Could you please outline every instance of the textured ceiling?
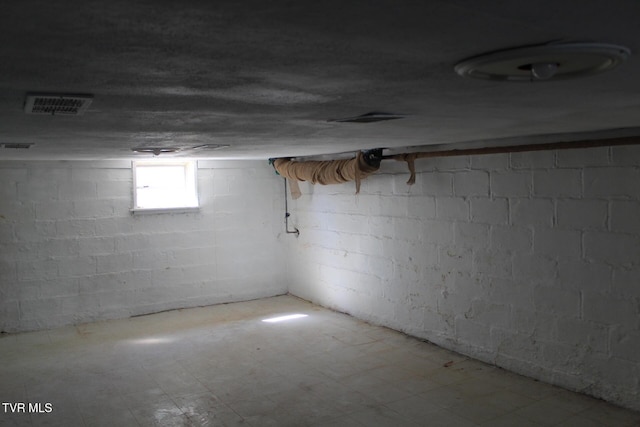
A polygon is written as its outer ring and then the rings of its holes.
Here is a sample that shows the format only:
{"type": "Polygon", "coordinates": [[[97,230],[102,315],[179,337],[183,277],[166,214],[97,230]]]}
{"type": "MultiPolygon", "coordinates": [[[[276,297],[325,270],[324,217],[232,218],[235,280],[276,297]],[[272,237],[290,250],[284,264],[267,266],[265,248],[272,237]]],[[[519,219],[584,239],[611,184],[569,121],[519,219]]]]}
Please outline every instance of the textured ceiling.
{"type": "Polygon", "coordinates": [[[0,149],[0,159],[112,159],[150,156],[133,154],[130,148],[142,146],[186,148],[178,156],[263,159],[270,157],[319,155],[379,147],[405,147],[448,144],[458,146],[475,141],[485,144],[546,139],[576,139],[619,134],[640,134],[640,55],[636,55],[640,41],[640,2],[615,0],[482,2],[467,0],[427,1],[167,1],[26,0],[4,4],[0,19],[0,144],[32,143],[30,150],[0,149]],[[492,50],[559,40],[613,43],[629,47],[633,53],[627,63],[608,73],[569,81],[522,83],[497,82],[460,78],[452,69],[462,59],[492,50]],[[76,117],[26,115],[22,108],[26,92],[93,93],[94,101],[85,115],[76,117]],[[406,114],[407,118],[367,124],[331,122],[327,120],[358,115],[372,111],[406,114]],[[225,144],[231,147],[216,151],[186,149],[201,144],[225,144]]]}

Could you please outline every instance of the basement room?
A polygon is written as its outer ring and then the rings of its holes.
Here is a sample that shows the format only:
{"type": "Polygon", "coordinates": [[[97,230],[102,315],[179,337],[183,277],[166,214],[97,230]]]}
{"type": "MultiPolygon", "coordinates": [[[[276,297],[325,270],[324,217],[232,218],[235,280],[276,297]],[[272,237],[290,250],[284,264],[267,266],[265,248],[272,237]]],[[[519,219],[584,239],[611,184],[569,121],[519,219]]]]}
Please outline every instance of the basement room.
{"type": "Polygon", "coordinates": [[[261,426],[630,427],[640,425],[640,30],[640,3],[630,0],[565,2],[379,1],[182,1],[26,0],[3,5],[0,17],[0,343],[0,426],[261,426]]]}

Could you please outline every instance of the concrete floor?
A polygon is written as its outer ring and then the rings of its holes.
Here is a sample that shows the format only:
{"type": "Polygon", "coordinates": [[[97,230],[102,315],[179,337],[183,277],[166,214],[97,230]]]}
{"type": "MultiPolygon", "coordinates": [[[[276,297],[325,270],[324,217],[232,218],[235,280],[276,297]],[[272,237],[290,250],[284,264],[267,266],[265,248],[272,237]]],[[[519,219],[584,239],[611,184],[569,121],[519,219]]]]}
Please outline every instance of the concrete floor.
{"type": "Polygon", "coordinates": [[[640,414],[510,373],[380,327],[376,327],[287,295],[249,302],[167,312],[146,316],[31,333],[1,336],[0,344],[0,425],[119,426],[235,426],[520,426],[640,426],[640,414]],[[308,316],[269,324],[261,320],[294,312],[308,316]],[[25,412],[11,412],[11,403],[25,402],[25,412]]]}

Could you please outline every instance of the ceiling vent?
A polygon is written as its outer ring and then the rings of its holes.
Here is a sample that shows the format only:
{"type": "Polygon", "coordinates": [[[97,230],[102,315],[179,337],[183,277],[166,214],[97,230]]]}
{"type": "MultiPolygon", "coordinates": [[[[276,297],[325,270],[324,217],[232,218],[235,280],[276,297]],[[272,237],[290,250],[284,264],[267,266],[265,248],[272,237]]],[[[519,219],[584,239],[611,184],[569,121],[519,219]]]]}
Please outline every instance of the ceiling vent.
{"type": "Polygon", "coordinates": [[[195,150],[218,150],[230,147],[230,145],[226,144],[205,144],[192,147],[195,150]]]}
{"type": "Polygon", "coordinates": [[[404,115],[396,114],[381,112],[370,112],[359,116],[339,119],[331,119],[327,121],[332,122],[337,122],[360,123],[369,123],[389,120],[400,119],[405,117],[404,115]]]}
{"type": "Polygon", "coordinates": [[[93,101],[93,95],[52,94],[27,94],[24,108],[26,114],[49,115],[72,115],[74,116],[83,115],[93,101]]]}
{"type": "Polygon", "coordinates": [[[542,45],[529,46],[492,52],[467,59],[454,66],[455,72],[462,76],[482,79],[521,82],[545,81],[567,79],[598,74],[616,67],[627,60],[631,53],[628,48],[616,45],[599,43],[568,43],[555,42],[542,45]]]}
{"type": "Polygon", "coordinates": [[[28,149],[35,144],[31,143],[0,143],[0,148],[11,149],[28,149]]]}

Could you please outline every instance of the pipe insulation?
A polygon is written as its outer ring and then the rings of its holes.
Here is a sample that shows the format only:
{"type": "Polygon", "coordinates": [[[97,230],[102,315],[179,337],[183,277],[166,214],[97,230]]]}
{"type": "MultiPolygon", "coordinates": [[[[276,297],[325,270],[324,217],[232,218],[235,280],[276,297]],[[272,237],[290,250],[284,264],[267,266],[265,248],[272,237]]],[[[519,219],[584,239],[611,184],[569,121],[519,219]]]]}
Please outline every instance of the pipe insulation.
{"type": "Polygon", "coordinates": [[[478,148],[427,151],[382,155],[382,148],[358,152],[355,158],[347,159],[323,161],[296,161],[286,158],[270,159],[270,163],[274,166],[278,174],[290,181],[292,199],[301,197],[298,181],[307,181],[313,184],[319,183],[323,185],[344,183],[350,181],[356,181],[356,194],[359,193],[361,180],[376,172],[379,168],[381,161],[390,159],[406,162],[410,173],[408,185],[414,184],[416,176],[415,161],[424,158],[477,155],[534,151],[559,150],[640,144],[640,137],[636,136],[604,139],[575,141],[565,141],[549,143],[486,147],[478,148]]]}
{"type": "Polygon", "coordinates": [[[295,161],[283,158],[273,160],[273,166],[280,175],[289,180],[291,189],[291,195],[294,200],[301,196],[298,181],[307,181],[313,184],[319,183],[323,185],[338,184],[351,181],[355,181],[356,187],[356,195],[360,190],[360,184],[361,180],[376,172],[380,168],[381,153],[381,149],[364,152],[358,152],[355,158],[326,161],[295,161]]]}

